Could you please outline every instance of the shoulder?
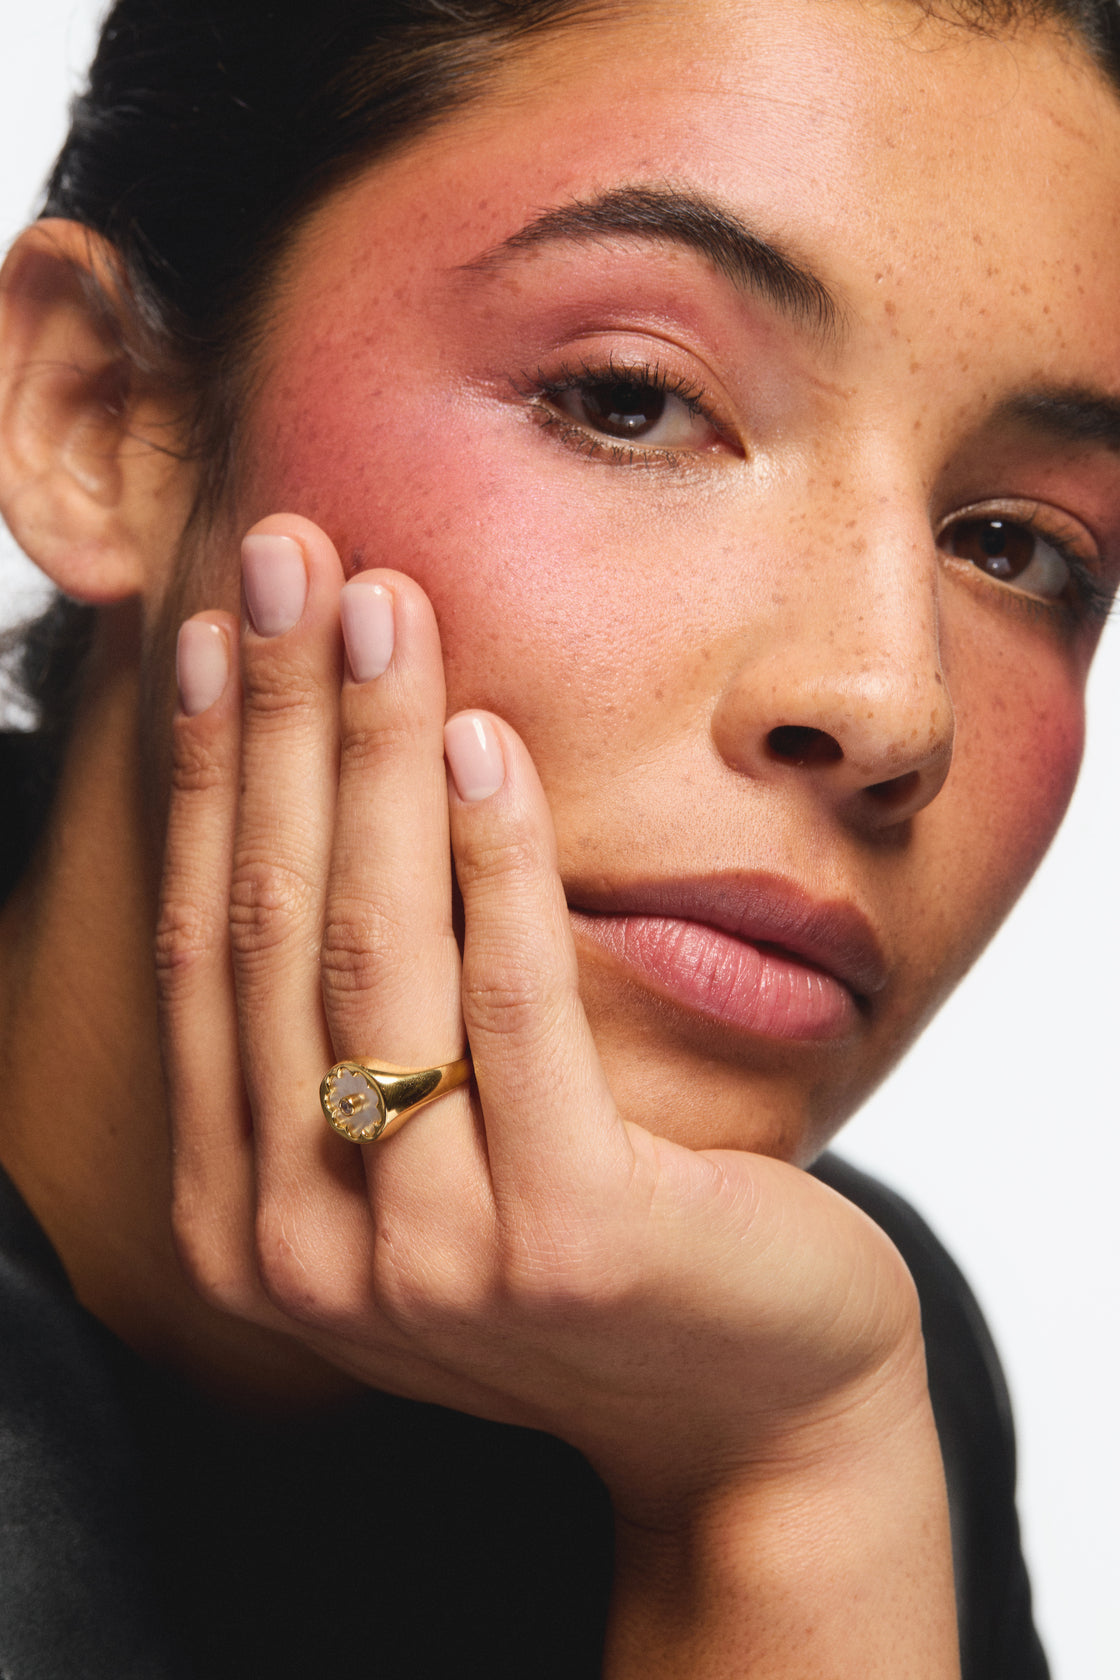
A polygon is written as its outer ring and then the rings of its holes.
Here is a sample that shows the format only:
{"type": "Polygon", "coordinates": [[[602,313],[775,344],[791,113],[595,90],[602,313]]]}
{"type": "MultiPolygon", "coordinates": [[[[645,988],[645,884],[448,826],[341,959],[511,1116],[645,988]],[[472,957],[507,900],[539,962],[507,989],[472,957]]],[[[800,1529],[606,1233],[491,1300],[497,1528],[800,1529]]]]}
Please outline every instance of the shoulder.
{"type": "Polygon", "coordinates": [[[1015,1441],[1009,1393],[993,1340],[975,1297],[958,1266],[922,1217],[898,1193],[829,1153],[812,1168],[814,1175],[865,1211],[895,1243],[912,1273],[921,1304],[931,1397],[945,1465],[952,1523],[964,1680],[1046,1680],[1048,1669],[1032,1621],[1029,1582],[1022,1554],[1015,1500],[1015,1441]]]}
{"type": "Polygon", "coordinates": [[[154,1626],[135,1459],[128,1424],[120,1404],[114,1344],[106,1331],[77,1304],[58,1258],[7,1176],[0,1170],[0,1396],[0,1675],[85,1673],[92,1680],[170,1680],[179,1672],[164,1651],[161,1632],[154,1626]]]}

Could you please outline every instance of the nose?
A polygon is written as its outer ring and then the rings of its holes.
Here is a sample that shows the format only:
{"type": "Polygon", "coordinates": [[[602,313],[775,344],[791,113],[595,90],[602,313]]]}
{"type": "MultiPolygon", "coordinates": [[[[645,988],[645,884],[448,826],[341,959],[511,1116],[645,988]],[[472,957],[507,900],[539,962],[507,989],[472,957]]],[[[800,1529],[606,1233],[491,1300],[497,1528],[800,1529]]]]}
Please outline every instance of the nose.
{"type": "Polygon", "coordinates": [[[941,662],[938,601],[939,561],[927,522],[918,531],[886,533],[852,552],[808,555],[787,570],[772,610],[752,619],[712,716],[712,739],[721,756],[733,769],[762,781],[796,780],[858,825],[880,830],[906,821],[934,799],[946,779],[952,758],[954,723],[952,701],[941,662]]]}

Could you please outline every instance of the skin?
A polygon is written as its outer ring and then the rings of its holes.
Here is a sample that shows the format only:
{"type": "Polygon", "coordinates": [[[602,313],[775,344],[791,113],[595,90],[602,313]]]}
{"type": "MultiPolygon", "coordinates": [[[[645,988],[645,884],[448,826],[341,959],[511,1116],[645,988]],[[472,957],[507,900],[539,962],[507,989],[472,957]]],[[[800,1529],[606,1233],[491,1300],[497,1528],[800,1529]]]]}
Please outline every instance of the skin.
{"type": "Polygon", "coordinates": [[[31,234],[13,259],[3,325],[6,365],[49,369],[8,392],[4,429],[5,510],[24,545],[64,587],[107,606],[90,685],[45,860],[6,912],[6,977],[20,976],[4,1051],[6,1160],[91,1307],[136,1345],[240,1396],[328,1392],[328,1371],[559,1433],[585,1451],[612,1489],[620,1540],[608,1674],[953,1674],[956,1665],[947,1523],[912,1287],[889,1243],[799,1170],[883,1073],[973,958],[1032,871],[1063,811],[1077,767],[1093,620],[994,580],[951,549],[963,513],[996,510],[1072,542],[1105,586],[1117,581],[1119,463],[1110,437],[1060,437],[1008,411],[1023,392],[1080,388],[1115,397],[1120,338],[1110,298],[1119,251],[1116,100],[1077,52],[1046,31],[991,41],[896,5],[782,4],[664,6],[537,45],[482,100],[323,204],[294,238],[270,301],[230,507],[184,563],[178,540],[194,479],[142,440],[167,440],[167,401],[136,384],[127,429],[102,398],[115,353],[64,276],[97,254],[65,228],[31,234]],[[883,983],[825,1039],[760,1038],[680,1003],[605,952],[580,916],[647,879],[761,871],[862,911],[883,954],[883,983]],[[620,187],[669,184],[716,200],[817,273],[838,300],[838,330],[824,336],[743,292],[695,252],[659,239],[550,241],[477,265],[542,209],[620,187]],[[565,403],[532,385],[580,362],[653,363],[706,394],[708,420],[677,411],[672,458],[601,459],[565,403]],[[466,1031],[478,1080],[364,1156],[314,1119],[318,1079],[335,1055],[370,1050],[405,1065],[458,1054],[466,1031]],[[392,600],[393,662],[369,681],[342,663],[339,596],[358,572],[392,600]],[[34,1067],[60,1037],[86,1051],[83,1123],[62,1160],[39,1122],[34,1067]],[[292,555],[307,596],[297,623],[263,634],[258,576],[239,625],[233,538],[251,526],[275,575],[292,555]],[[173,630],[197,610],[209,647],[240,655],[211,705],[163,706],[173,630]],[[148,946],[156,916],[151,785],[171,756],[170,805],[156,958],[177,1170],[169,1182],[148,946]],[[461,723],[443,743],[444,716],[464,709],[490,734],[501,783],[482,799],[465,794],[461,723]],[[796,724],[839,750],[805,764],[774,756],[771,731],[796,724]]]}
{"type": "Polygon", "coordinates": [[[609,29],[534,53],[490,100],[329,203],[301,233],[279,287],[253,412],[239,511],[246,525],[280,505],[296,506],[333,534],[346,569],[402,564],[433,599],[443,636],[450,706],[482,705],[510,721],[530,746],[557,824],[561,874],[571,905],[646,879],[760,868],[864,909],[885,951],[890,976],[867,1023],[847,1044],[786,1054],[712,1031],[627,980],[588,940],[579,941],[584,1000],[618,1102],[636,1120],[656,1105],[680,1141],[748,1146],[805,1162],[876,1082],[975,957],[1033,870],[1068,800],[1080,754],[1082,685],[1094,634],[1063,635],[1045,613],[939,556],[934,532],[956,509],[996,497],[1048,500],[1087,523],[1112,563],[1115,458],[1104,449],[1060,448],[992,418],[1001,398],[1028,385],[1095,384],[1112,361],[1105,249],[1069,265],[1089,225],[1115,245],[1115,219],[1086,209],[1113,188],[1103,159],[1085,173],[1084,150],[1116,113],[1077,63],[915,24],[908,8],[823,22],[818,8],[715,7],[698,46],[662,11],[642,21],[643,61],[623,96],[612,82],[618,39],[609,29]],[[822,344],[740,295],[697,254],[639,239],[540,247],[482,276],[461,271],[540,210],[620,185],[671,180],[735,207],[753,227],[788,244],[843,300],[842,335],[822,344]],[[646,470],[594,463],[533,426],[515,382],[583,356],[659,363],[717,401],[732,447],[646,470]],[[844,764],[809,771],[767,760],[768,729],[791,721],[826,730],[845,747],[844,764]],[[916,770],[923,784],[902,806],[875,807],[861,789],[916,770]],[[1045,152],[1049,197],[1018,192],[1024,150],[1045,152]],[[853,61],[841,93],[833,81],[833,52],[853,61]],[[947,227],[944,207],[965,193],[970,212],[947,227]],[[994,136],[987,113],[1002,98],[1013,102],[994,136]],[[948,56],[944,79],[928,83],[933,50],[948,56]]]}

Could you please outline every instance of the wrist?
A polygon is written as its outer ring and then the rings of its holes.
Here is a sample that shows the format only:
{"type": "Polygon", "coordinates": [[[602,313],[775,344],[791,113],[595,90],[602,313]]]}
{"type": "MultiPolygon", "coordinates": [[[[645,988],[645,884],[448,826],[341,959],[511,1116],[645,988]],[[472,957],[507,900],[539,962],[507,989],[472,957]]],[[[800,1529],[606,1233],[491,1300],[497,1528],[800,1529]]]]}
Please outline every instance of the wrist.
{"type": "Polygon", "coordinates": [[[921,1371],[898,1369],[870,1391],[771,1440],[764,1456],[671,1507],[616,1500],[616,1590],[606,1673],[613,1680],[640,1673],[648,1680],[681,1675],[775,1677],[821,1671],[833,1677],[914,1674],[951,1680],[959,1671],[947,1502],[941,1458],[922,1365],[921,1371]]]}

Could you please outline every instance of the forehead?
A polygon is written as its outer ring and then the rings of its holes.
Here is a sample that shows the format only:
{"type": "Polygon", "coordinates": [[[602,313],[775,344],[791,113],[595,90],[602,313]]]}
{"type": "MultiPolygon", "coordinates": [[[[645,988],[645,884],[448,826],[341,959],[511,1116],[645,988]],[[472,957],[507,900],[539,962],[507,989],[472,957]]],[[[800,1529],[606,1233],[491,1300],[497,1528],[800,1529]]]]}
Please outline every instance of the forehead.
{"type": "Polygon", "coordinates": [[[944,355],[967,359],[980,344],[990,364],[1003,347],[1037,379],[1120,385],[1120,333],[1112,300],[1120,248],[1120,101],[1080,47],[1046,25],[990,36],[932,16],[907,0],[670,0],[545,37],[507,63],[483,96],[392,159],[374,166],[318,210],[294,246],[285,295],[290,303],[310,302],[321,333],[346,332],[345,296],[368,296],[379,276],[411,307],[421,291],[453,285],[464,269],[550,208],[633,185],[677,188],[725,206],[825,279],[847,323],[928,342],[932,329],[944,355]]]}

